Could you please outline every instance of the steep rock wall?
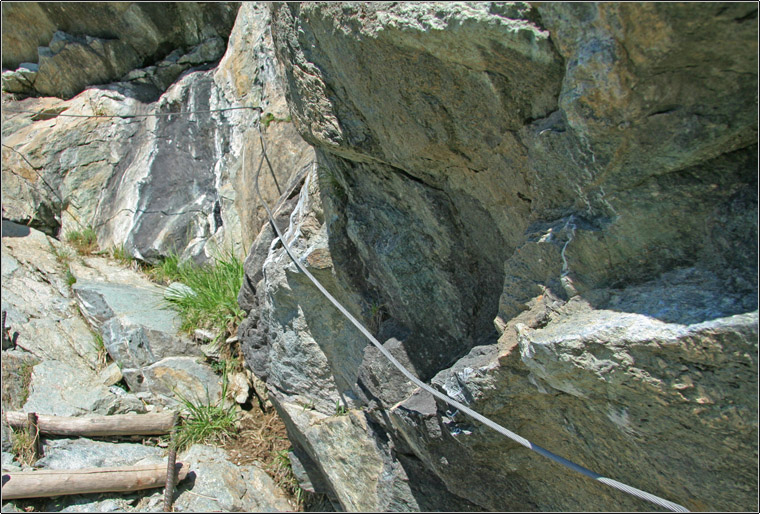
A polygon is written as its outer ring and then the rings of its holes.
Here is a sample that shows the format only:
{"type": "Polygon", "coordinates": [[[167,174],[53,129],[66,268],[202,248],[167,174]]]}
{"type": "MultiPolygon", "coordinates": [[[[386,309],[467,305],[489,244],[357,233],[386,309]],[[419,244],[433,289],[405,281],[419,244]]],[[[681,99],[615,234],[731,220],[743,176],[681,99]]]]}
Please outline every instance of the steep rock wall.
{"type": "Polygon", "coordinates": [[[274,119],[265,128],[266,136],[280,142],[270,157],[276,163],[279,176],[265,175],[261,181],[262,194],[270,200],[277,198],[295,174],[313,160],[313,150],[300,138],[287,118],[287,110],[268,25],[269,10],[255,4],[245,4],[229,37],[230,45],[216,68],[209,64],[192,66],[193,59],[173,58],[187,68],[169,88],[154,102],[147,102],[134,94],[144,76],[133,72],[134,80],[89,88],[68,101],[48,97],[15,100],[4,94],[3,131],[3,216],[59,236],[92,225],[102,248],[124,244],[128,253],[149,262],[171,251],[202,261],[212,257],[220,250],[230,250],[242,257],[261,226],[263,215],[256,207],[252,178],[260,153],[256,125],[262,113],[274,119]],[[171,112],[201,111],[191,115],[171,115],[171,112]]]}
{"type": "MultiPolygon", "coordinates": [[[[108,83],[117,80],[132,70],[157,63],[177,50],[181,56],[185,48],[196,47],[196,55],[185,57],[186,62],[199,57],[208,62],[221,57],[240,4],[236,2],[205,3],[187,2],[146,3],[136,2],[98,3],[11,2],[2,9],[3,35],[3,88],[10,92],[70,98],[82,91],[87,85],[108,83]]],[[[174,68],[181,68],[185,61],[174,58],[174,68]]],[[[174,78],[160,86],[156,92],[162,92],[174,78]]],[[[177,78],[178,70],[164,70],[177,78]]]]}
{"type": "MultiPolygon", "coordinates": [[[[279,58],[285,66],[291,115],[301,135],[317,149],[317,165],[300,188],[282,197],[276,212],[288,241],[326,287],[420,377],[531,440],[599,472],[695,509],[750,509],[757,501],[757,98],[757,7],[746,4],[449,4],[374,3],[370,4],[274,4],[272,29],[279,58]]],[[[252,247],[240,303],[251,312],[240,332],[249,365],[269,386],[312,484],[319,483],[344,508],[463,510],[649,510],[653,506],[574,474],[489,431],[406,384],[295,268],[266,226],[252,247]],[[347,457],[361,445],[362,460],[347,457]],[[369,477],[361,462],[375,462],[369,477]]]]}

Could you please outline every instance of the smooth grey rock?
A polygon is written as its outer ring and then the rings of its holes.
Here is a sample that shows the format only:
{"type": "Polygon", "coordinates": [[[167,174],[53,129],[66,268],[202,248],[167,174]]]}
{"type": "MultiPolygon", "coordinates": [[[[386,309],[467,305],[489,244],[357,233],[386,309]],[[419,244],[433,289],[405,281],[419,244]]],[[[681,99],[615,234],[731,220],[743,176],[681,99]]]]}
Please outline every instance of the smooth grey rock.
{"type": "Polygon", "coordinates": [[[21,467],[17,465],[14,461],[15,461],[15,454],[11,453],[4,450],[2,452],[2,470],[7,472],[10,471],[17,471],[15,472],[21,471],[21,467]]]}
{"type": "Polygon", "coordinates": [[[6,325],[15,344],[39,359],[53,359],[67,363],[74,367],[85,366],[95,370],[98,361],[97,350],[94,336],[78,313],[65,279],[65,268],[56,259],[54,252],[67,252],[64,245],[35,229],[18,225],[3,219],[2,257],[3,265],[2,309],[7,312],[6,325]]]}
{"type": "Polygon", "coordinates": [[[187,463],[194,478],[178,484],[174,508],[178,512],[226,511],[267,512],[289,511],[294,508],[288,501],[285,494],[266,473],[254,465],[238,467],[231,463],[225,451],[220,448],[194,444],[185,454],[180,456],[183,462],[187,463]]]}
{"type": "Polygon", "coordinates": [[[133,395],[120,396],[112,393],[89,368],[76,368],[59,361],[46,360],[34,366],[29,396],[23,407],[24,412],[62,416],[77,416],[87,414],[119,414],[129,412],[144,412],[143,404],[133,395]]]}
{"type": "Polygon", "coordinates": [[[193,357],[167,357],[146,367],[138,368],[122,368],[122,373],[131,391],[138,392],[148,392],[153,395],[171,398],[176,396],[175,392],[193,403],[215,403],[221,398],[221,390],[220,379],[209,365],[193,357]]]}
{"type": "Polygon", "coordinates": [[[44,469],[57,470],[72,470],[86,468],[131,466],[157,464],[165,461],[165,450],[154,446],[153,447],[135,443],[96,441],[84,438],[74,439],[51,439],[46,442],[43,449],[45,456],[37,461],[36,466],[44,469]]]}
{"type": "Polygon", "coordinates": [[[110,356],[124,368],[133,368],[147,366],[165,357],[176,355],[200,355],[200,351],[187,336],[179,333],[180,320],[178,315],[164,303],[161,288],[148,282],[133,271],[130,276],[120,277],[111,277],[112,282],[85,280],[78,280],[72,287],[84,315],[102,335],[104,344],[110,356]]]}

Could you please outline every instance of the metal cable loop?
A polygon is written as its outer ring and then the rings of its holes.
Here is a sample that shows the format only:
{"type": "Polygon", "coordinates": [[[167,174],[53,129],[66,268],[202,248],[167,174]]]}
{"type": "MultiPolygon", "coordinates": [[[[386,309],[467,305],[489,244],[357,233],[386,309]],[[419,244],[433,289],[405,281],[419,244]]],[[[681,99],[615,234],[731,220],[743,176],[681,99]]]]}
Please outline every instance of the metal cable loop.
{"type": "MultiPolygon", "coordinates": [[[[261,130],[259,125],[259,136],[262,149],[262,156],[255,177],[255,190],[268,215],[269,221],[288,255],[300,271],[304,273],[319,290],[396,368],[414,384],[438,398],[484,424],[490,428],[527,448],[588,477],[614,488],[629,494],[648,501],[674,512],[691,512],[685,507],[652,494],[603,476],[584,467],[562,457],[533,443],[455,400],[422,382],[393,357],[387,349],[326,290],[322,285],[300,262],[293,253],[276,224],[273,216],[267,204],[264,200],[259,190],[258,183],[259,174],[265,160],[268,164],[272,173],[271,164],[266,156],[266,147],[261,130]]],[[[242,163],[245,168],[245,149],[242,163]]]]}

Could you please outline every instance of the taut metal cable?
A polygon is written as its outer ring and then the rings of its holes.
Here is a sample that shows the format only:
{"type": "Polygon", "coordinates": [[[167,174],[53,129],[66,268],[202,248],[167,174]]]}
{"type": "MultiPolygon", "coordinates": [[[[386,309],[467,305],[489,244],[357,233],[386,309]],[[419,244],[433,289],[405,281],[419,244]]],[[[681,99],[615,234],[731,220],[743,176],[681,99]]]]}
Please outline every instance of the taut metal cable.
{"type": "MultiPolygon", "coordinates": [[[[492,429],[527,448],[575,471],[609,486],[634,496],[648,501],[674,512],[690,512],[684,507],[652,494],[617,481],[599,474],[536,445],[457,401],[422,382],[401,364],[393,356],[369,331],[341,305],[301,263],[293,253],[276,224],[273,216],[267,204],[259,191],[258,180],[264,161],[269,165],[270,171],[274,174],[271,164],[266,156],[266,147],[261,130],[259,125],[259,136],[262,149],[262,154],[255,177],[255,190],[268,215],[269,221],[288,255],[300,271],[304,273],[319,290],[402,374],[414,384],[438,398],[463,412],[492,429]]],[[[245,166],[245,151],[243,157],[243,166],[245,166]]]]}

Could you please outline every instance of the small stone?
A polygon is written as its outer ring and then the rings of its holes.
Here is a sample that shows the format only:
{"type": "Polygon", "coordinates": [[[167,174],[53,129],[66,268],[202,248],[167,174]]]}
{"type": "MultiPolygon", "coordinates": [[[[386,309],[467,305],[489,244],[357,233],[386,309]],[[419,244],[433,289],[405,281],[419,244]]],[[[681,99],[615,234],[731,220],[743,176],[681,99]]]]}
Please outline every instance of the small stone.
{"type": "Polygon", "coordinates": [[[229,378],[229,390],[238,404],[243,404],[247,402],[250,396],[250,384],[245,373],[233,373],[229,378]]]}
{"type": "Polygon", "coordinates": [[[212,341],[216,339],[217,335],[216,333],[209,330],[202,329],[198,328],[200,329],[195,329],[194,333],[194,337],[196,341],[208,342],[212,341]]]}
{"type": "Polygon", "coordinates": [[[111,386],[119,382],[123,378],[121,370],[116,362],[113,362],[101,371],[98,375],[102,382],[105,386],[111,386]]]}

